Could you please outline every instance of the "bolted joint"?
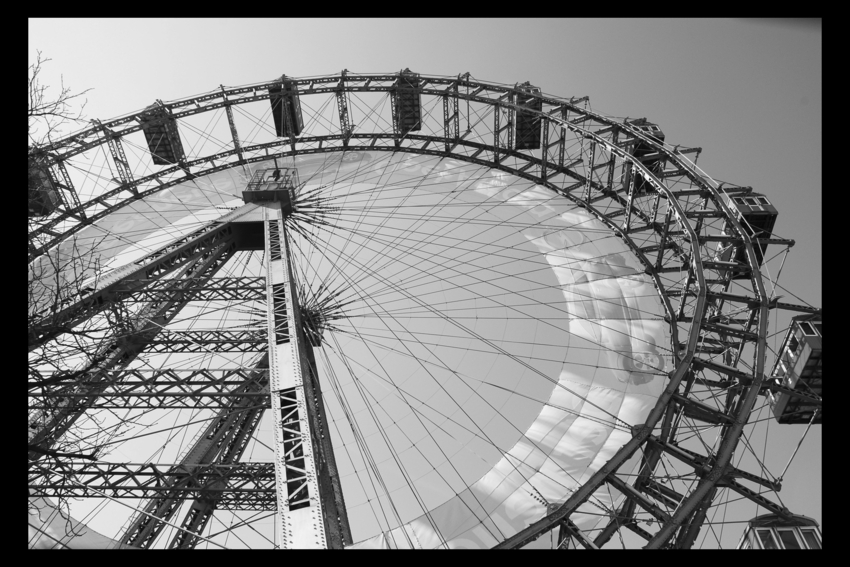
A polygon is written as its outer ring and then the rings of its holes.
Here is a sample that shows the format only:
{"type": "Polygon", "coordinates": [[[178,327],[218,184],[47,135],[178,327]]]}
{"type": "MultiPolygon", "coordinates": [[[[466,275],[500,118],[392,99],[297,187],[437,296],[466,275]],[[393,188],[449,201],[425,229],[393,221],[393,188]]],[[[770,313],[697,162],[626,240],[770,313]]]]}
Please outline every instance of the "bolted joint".
{"type": "MultiPolygon", "coordinates": [[[[712,482],[716,482],[720,480],[725,475],[725,471],[726,467],[719,467],[715,466],[710,472],[706,471],[707,475],[706,476],[705,472],[700,476],[704,476],[708,480],[712,482]]],[[[707,467],[704,467],[704,471],[705,471],[707,467]]]]}
{"type": "Polygon", "coordinates": [[[631,432],[633,437],[641,440],[645,440],[650,436],[652,429],[644,424],[636,425],[631,427],[631,432]]]}

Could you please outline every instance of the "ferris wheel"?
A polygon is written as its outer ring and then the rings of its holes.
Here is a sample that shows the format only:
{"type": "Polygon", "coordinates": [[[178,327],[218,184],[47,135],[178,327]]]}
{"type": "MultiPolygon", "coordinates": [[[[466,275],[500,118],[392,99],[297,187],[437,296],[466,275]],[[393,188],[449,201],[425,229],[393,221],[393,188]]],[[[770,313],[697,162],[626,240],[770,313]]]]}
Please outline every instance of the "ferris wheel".
{"type": "Polygon", "coordinates": [[[716,528],[755,516],[753,509],[791,518],[780,496],[783,471],[769,470],[749,437],[773,420],[808,427],[821,423],[821,308],[777,301],[775,263],[794,242],[772,234],[777,213],[766,195],[714,180],[695,166],[700,149],[669,145],[658,123],[612,118],[589,109],[587,98],[556,98],[527,83],[502,85],[459,76],[431,76],[404,70],[397,73],[288,77],[156,104],[103,122],[29,152],[28,490],[30,547],[317,548],[620,547],[721,546],[716,528]],[[795,318],[778,329],[770,314],[782,310],[795,318]],[[772,349],[769,336],[789,337],[772,349]]]}

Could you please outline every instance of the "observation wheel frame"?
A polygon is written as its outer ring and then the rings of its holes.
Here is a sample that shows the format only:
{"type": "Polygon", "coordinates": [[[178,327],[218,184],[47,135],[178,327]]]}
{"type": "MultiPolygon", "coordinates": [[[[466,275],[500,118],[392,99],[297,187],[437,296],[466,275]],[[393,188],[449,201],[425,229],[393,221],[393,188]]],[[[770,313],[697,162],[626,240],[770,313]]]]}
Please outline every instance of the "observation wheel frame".
{"type": "MultiPolygon", "coordinates": [[[[220,89],[193,97],[156,105],[179,125],[189,117],[224,108],[232,136],[227,149],[206,155],[187,155],[153,173],[133,171],[121,145],[126,136],[144,129],[145,110],[102,122],[33,151],[63,195],[63,205],[50,215],[31,220],[28,239],[30,263],[51,252],[85,228],[127,205],[189,180],[248,164],[313,154],[340,152],[387,152],[426,155],[474,164],[527,180],[569,200],[603,223],[628,246],[654,283],[669,324],[675,366],[660,397],[644,423],[633,427],[632,438],[565,502],[553,505],[547,515],[497,545],[501,548],[520,547],[559,526],[559,547],[569,540],[589,548],[602,547],[618,530],[627,529],[646,539],[648,548],[692,546],[720,489],[729,489],[776,514],[791,515],[787,509],[760,494],[759,489],[780,490],[775,480],[735,468],[731,460],[759,395],[789,390],[765,378],[769,310],[779,308],[805,313],[820,313],[819,309],[777,302],[765,289],[757,246],[793,246],[793,241],[777,238],[754,238],[727,203],[729,196],[750,194],[752,188],[718,185],[686,157],[702,150],[665,145],[634,121],[619,121],[587,109],[586,98],[561,99],[513,86],[476,81],[468,73],[454,77],[418,75],[418,83],[403,82],[404,74],[357,74],[344,71],[338,75],[287,79],[305,102],[318,95],[335,96],[338,132],[311,135],[309,115],[302,131],[270,142],[247,144],[241,141],[232,113],[242,105],[269,99],[280,80],[220,89]],[[363,93],[383,93],[394,102],[400,89],[412,89],[433,112],[423,117],[420,129],[410,130],[397,119],[354,124],[352,99],[363,93]],[[569,517],[598,490],[609,487],[626,497],[598,535],[583,533],[569,517]],[[67,170],[80,156],[100,150],[118,174],[110,185],[93,190],[76,186],[67,170]],[[689,418],[718,428],[719,443],[702,453],[679,446],[676,436],[689,418]],[[655,478],[661,458],[672,458],[692,469],[693,478],[685,493],[655,478]],[[540,128],[539,149],[517,149],[516,120],[520,114],[540,128]],[[717,259],[718,243],[742,248],[746,263],[734,265],[717,259]],[[635,454],[641,454],[640,473],[624,481],[618,469],[635,454]],[[654,532],[638,526],[637,514],[647,514],[655,519],[654,532]],[[637,146],[646,147],[660,166],[648,168],[646,154],[635,156],[637,146]],[[491,139],[469,135],[485,128],[491,139]],[[754,490],[741,483],[741,479],[759,486],[754,490]],[[472,115],[469,104],[481,110],[472,115]]],[[[129,294],[120,290],[131,270],[122,268],[107,276],[91,296],[69,300],[58,313],[48,315],[29,334],[30,350],[56,337],[57,333],[38,330],[57,320],[78,322],[129,294]]],[[[130,267],[146,266],[148,278],[136,280],[134,292],[153,293],[168,286],[161,278],[199,237],[215,240],[228,222],[227,214],[215,224],[175,241],[130,267]]],[[[44,475],[33,468],[31,455],[30,490],[38,496],[53,496],[44,475]]],[[[199,279],[229,254],[221,251],[189,270],[199,279]]],[[[268,491],[275,491],[266,469],[252,465],[243,469],[268,491]]],[[[50,397],[50,392],[31,380],[30,396],[50,397]]],[[[117,466],[132,485],[135,472],[117,466]]],[[[257,375],[240,377],[258,386],[257,375]]]]}

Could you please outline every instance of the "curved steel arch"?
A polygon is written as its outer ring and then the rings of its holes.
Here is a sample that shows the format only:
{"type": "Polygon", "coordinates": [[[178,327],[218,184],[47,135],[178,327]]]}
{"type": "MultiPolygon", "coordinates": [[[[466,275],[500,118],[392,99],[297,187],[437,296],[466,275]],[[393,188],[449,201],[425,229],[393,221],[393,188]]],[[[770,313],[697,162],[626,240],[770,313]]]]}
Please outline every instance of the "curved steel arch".
{"type": "MultiPolygon", "coordinates": [[[[31,232],[31,237],[46,233],[60,221],[85,215],[80,222],[88,225],[109,213],[86,216],[86,210],[124,191],[132,192],[143,183],[157,181],[160,185],[142,193],[132,195],[109,207],[110,212],[133,201],[179,183],[222,170],[227,166],[210,168],[194,174],[187,169],[244,153],[292,144],[292,151],[229,163],[229,167],[275,157],[354,149],[384,150],[374,141],[399,139],[396,133],[380,131],[352,133],[347,139],[343,134],[320,136],[299,136],[295,142],[285,139],[276,142],[243,147],[186,161],[109,190],[88,201],[62,212],[31,232]],[[322,148],[322,142],[344,141],[348,139],[368,139],[373,141],[369,148],[346,145],[322,148]],[[159,178],[184,170],[184,176],[162,183],[159,178]],[[321,146],[313,151],[305,145],[318,142],[321,146]]],[[[108,136],[99,135],[105,130],[114,138],[120,138],[141,130],[140,118],[143,110],[108,121],[99,121],[97,125],[57,141],[52,146],[30,151],[48,156],[48,164],[58,164],[88,150],[106,143],[108,136]],[[138,123],[118,131],[112,129],[134,121],[138,123]]],[[[161,104],[178,119],[224,107],[270,99],[267,90],[276,83],[268,82],[245,87],[227,88],[179,101],[161,104]],[[230,101],[227,96],[243,95],[249,92],[253,95],[230,101]],[[266,93],[258,95],[256,91],[264,89],[266,93]],[[200,102],[214,101],[201,107],[200,102]],[[191,107],[176,113],[172,110],[191,107]]],[[[498,93],[502,96],[515,92],[513,88],[483,82],[422,75],[423,82],[445,85],[445,90],[421,88],[422,94],[475,102],[492,106],[516,109],[521,108],[510,101],[477,96],[482,92],[498,93]],[[474,88],[473,94],[459,92],[459,86],[474,88]]],[[[342,92],[392,92],[398,75],[349,75],[343,74],[315,79],[293,79],[297,84],[311,86],[302,95],[342,92]],[[356,85],[350,81],[380,82],[391,83],[378,86],[356,85]],[[312,88],[316,82],[337,83],[335,87],[312,88]]],[[[407,151],[458,158],[455,151],[438,152],[426,150],[430,143],[467,147],[526,160],[526,165],[541,165],[543,160],[521,152],[488,144],[480,144],[457,138],[407,134],[403,140],[425,142],[421,148],[407,151]]],[[[655,147],[655,142],[627,127],[599,114],[586,111],[571,101],[534,95],[544,103],[584,116],[581,122],[592,120],[613,128],[619,128],[655,147]]],[[[577,133],[586,134],[589,139],[603,140],[585,129],[545,112],[522,109],[577,133]]],[[[31,260],[74,233],[66,231],[55,236],[46,244],[30,252],[31,260]]],[[[572,177],[582,184],[588,182],[583,176],[569,168],[547,164],[548,167],[572,177]]],[[[631,154],[609,145],[622,159],[632,163],[636,161],[631,154]]],[[[482,160],[481,165],[502,169],[497,161],[486,163],[482,160]]],[[[403,147],[393,146],[390,151],[404,151],[403,147]]],[[[591,188],[602,189],[599,183],[591,183],[591,188]]],[[[669,158],[676,163],[675,154],[670,153],[669,158]]]]}
{"type": "MultiPolygon", "coordinates": [[[[88,225],[133,202],[183,182],[237,166],[282,157],[344,151],[384,151],[431,155],[458,160],[500,170],[554,190],[591,212],[626,242],[652,277],[669,317],[674,352],[678,360],[667,387],[644,424],[635,428],[633,438],[580,489],[556,510],[506,541],[500,547],[521,545],[569,519],[569,515],[606,481],[610,481],[621,464],[652,438],[651,432],[669,409],[683,379],[706,365],[695,361],[708,303],[710,268],[705,266],[700,250],[701,235],[691,224],[689,197],[697,194],[714,208],[709,211],[729,225],[745,249],[757,312],[753,337],[756,365],[751,379],[744,383],[736,406],[725,411],[732,425],[724,430],[722,443],[696,489],[692,491],[649,542],[648,547],[663,546],[728,472],[731,456],[764,379],[765,340],[769,306],[752,240],[723,200],[721,192],[674,151],[629,125],[576,106],[575,102],[534,94],[553,109],[536,111],[512,103],[513,87],[463,79],[421,75],[421,93],[448,100],[475,102],[493,107],[520,110],[540,116],[542,128],[568,130],[609,153],[612,172],[616,166],[615,155],[633,176],[639,172],[657,198],[663,198],[687,245],[667,241],[670,222],[660,223],[633,204],[626,188],[618,189],[593,180],[593,162],[588,177],[568,165],[547,163],[547,149],[538,157],[492,143],[480,143],[448,135],[448,123],[444,136],[413,134],[402,136],[386,131],[308,136],[240,147],[189,160],[113,188],[76,207],[64,211],[31,231],[31,237],[49,234],[53,237],[39,247],[31,247],[30,259],[35,259],[88,225]],[[620,144],[583,125],[590,121],[606,133],[622,133],[651,147],[697,190],[674,191],[620,144]],[[654,266],[660,265],[668,248],[687,258],[681,266],[688,274],[679,313],[674,313],[669,292],[654,266]],[[659,243],[655,264],[649,260],[643,247],[631,236],[632,231],[613,220],[623,214],[640,218],[659,243]],[[683,318],[683,310],[688,308],[691,325],[686,343],[679,343],[677,322],[683,318]],[[93,214],[85,212],[124,192],[133,193],[93,214]],[[243,154],[287,146],[292,149],[245,158],[243,154]],[[604,213],[594,203],[600,200],[618,207],[614,213],[604,213]],[[50,231],[61,222],[77,218],[78,222],[55,234],[50,231]],[[576,181],[566,187],[551,180],[559,175],[576,181]],[[684,298],[693,284],[695,303],[686,307],[684,298]],[[582,198],[573,193],[582,187],[595,199],[582,198]],[[507,165],[499,155],[517,160],[519,165],[507,165]],[[351,145],[353,140],[370,140],[369,145],[351,145]],[[139,187],[152,182],[158,185],[139,191],[139,187]],[[213,166],[193,172],[189,169],[209,164],[213,166]],[[480,93],[497,94],[500,98],[486,98],[480,93]],[[568,121],[567,111],[579,116],[568,121]],[[457,150],[473,150],[472,156],[457,150]],[[432,144],[445,150],[428,149],[432,144]],[[392,147],[377,142],[393,142],[392,147]]],[[[55,165],[107,142],[106,130],[119,139],[141,129],[140,123],[112,132],[112,128],[140,121],[138,112],[89,128],[41,149],[55,165]]],[[[228,106],[269,99],[269,82],[217,91],[162,105],[178,119],[228,106]]],[[[305,89],[300,95],[336,93],[392,92],[398,75],[353,75],[343,74],[309,79],[293,79],[305,89]]]]}

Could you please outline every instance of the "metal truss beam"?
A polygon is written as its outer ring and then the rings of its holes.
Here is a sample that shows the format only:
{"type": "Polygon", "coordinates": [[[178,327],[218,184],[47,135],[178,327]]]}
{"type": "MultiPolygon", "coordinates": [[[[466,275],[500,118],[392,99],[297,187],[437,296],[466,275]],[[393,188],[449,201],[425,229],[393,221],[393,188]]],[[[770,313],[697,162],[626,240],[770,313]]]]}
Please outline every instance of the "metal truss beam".
{"type": "MultiPolygon", "coordinates": [[[[649,442],[658,446],[666,453],[674,457],[684,463],[692,467],[697,474],[701,476],[707,475],[710,471],[712,463],[712,459],[699,454],[669,442],[664,442],[654,436],[650,436],[649,442]]],[[[741,470],[731,466],[724,467],[722,478],[724,482],[734,482],[734,478],[742,478],[763,486],[774,491],[779,491],[781,487],[780,483],[762,478],[758,476],[741,470]]]]}
{"type": "MultiPolygon", "coordinates": [[[[300,147],[297,152],[283,150],[276,153],[268,153],[268,149],[284,146],[284,142],[274,142],[243,148],[246,153],[266,150],[266,154],[244,160],[246,164],[281,157],[331,151],[356,150],[402,151],[439,156],[447,156],[444,150],[428,150],[422,147],[390,147],[374,146],[375,141],[381,139],[393,141],[393,134],[352,134],[346,138],[341,134],[299,138],[300,147]],[[362,145],[350,145],[350,139],[361,139],[370,141],[362,145]],[[322,147],[322,141],[333,141],[342,142],[337,146],[322,147]]],[[[462,136],[456,140],[439,137],[409,134],[406,138],[412,144],[431,142],[440,145],[460,146],[477,150],[473,157],[461,151],[452,151],[449,156],[456,159],[499,169],[526,179],[546,183],[538,176],[524,170],[527,165],[542,166],[542,159],[529,154],[504,148],[497,151],[493,146],[464,140],[462,136]],[[504,157],[516,157],[524,166],[514,168],[504,164],[504,157]],[[499,154],[499,162],[477,158],[477,154],[487,151],[489,155],[499,154]]],[[[216,165],[215,161],[236,153],[232,150],[187,162],[187,166],[198,167],[212,162],[213,166],[192,175],[192,178],[226,170],[234,165],[229,163],[216,165]]],[[[83,228],[82,224],[71,226],[58,236],[54,237],[30,254],[31,261],[59,242],[83,228]]],[[[565,166],[560,158],[559,163],[551,167],[557,170],[547,174],[548,178],[560,173],[572,178],[582,185],[587,182],[586,178],[570,168],[575,163],[581,163],[580,159],[565,166]]],[[[619,206],[625,206],[625,198],[595,182],[590,185],[601,194],[599,198],[616,200],[619,206]]],[[[191,177],[173,179],[140,193],[141,198],[186,181],[191,177]]],[[[125,205],[127,201],[122,201],[91,215],[90,222],[98,220],[125,205]]],[[[43,234],[62,219],[61,215],[35,230],[34,234],[43,234]]],[[[155,180],[168,171],[145,177],[140,183],[155,180]]],[[[545,183],[568,198],[575,200],[569,193],[545,183]]],[[[115,191],[107,191],[98,199],[103,199],[114,196],[115,191]]],[[[638,209],[636,214],[646,221],[646,215],[638,209]]],[[[559,127],[563,139],[565,129],[559,127]]],[[[172,173],[179,173],[176,168],[172,173]]],[[[88,207],[91,202],[82,207],[88,207]]]]}
{"type": "MultiPolygon", "coordinates": [[[[759,301],[755,298],[726,292],[714,291],[710,291],[706,293],[710,299],[717,300],[731,301],[738,303],[744,303],[753,308],[759,306],[759,301]]],[[[792,304],[783,302],[773,299],[768,304],[769,309],[775,309],[775,308],[805,313],[810,313],[815,314],[822,313],[822,308],[818,308],[806,305],[792,304]]]]}
{"type": "Polygon", "coordinates": [[[788,509],[773,502],[756,492],[748,488],[733,480],[727,476],[718,483],[718,487],[727,487],[773,513],[781,516],[786,519],[791,519],[792,515],[788,509]]]}
{"type": "Polygon", "coordinates": [[[181,499],[215,499],[219,509],[232,510],[275,510],[275,480],[273,463],[202,464],[192,465],[91,463],[93,462],[66,462],[66,467],[73,470],[72,475],[48,468],[37,462],[29,462],[28,481],[30,496],[53,498],[107,498],[151,499],[178,493],[181,499]]]}
{"type": "Polygon", "coordinates": [[[694,358],[694,370],[698,370],[702,368],[706,368],[715,372],[740,380],[745,380],[752,379],[752,375],[746,372],[743,372],[734,367],[710,360],[702,358],[694,358]]]}
{"type": "MultiPolygon", "coordinates": [[[[269,408],[270,404],[267,386],[268,370],[258,372],[245,367],[229,369],[204,369],[200,370],[168,369],[154,370],[142,369],[105,371],[104,386],[96,400],[89,407],[93,409],[146,409],[150,408],[169,409],[176,408],[211,409],[231,406],[233,397],[239,392],[239,396],[251,400],[256,407],[269,408]]],[[[40,409],[54,407],[62,400],[70,400],[73,405],[89,396],[86,392],[70,391],[60,384],[43,388],[36,380],[28,383],[29,409],[40,409]]]]}
{"type": "Polygon", "coordinates": [[[755,333],[727,325],[714,322],[705,322],[702,328],[705,332],[715,333],[722,337],[731,336],[746,341],[755,341],[758,337],[757,333],[755,333]]]}
{"type": "Polygon", "coordinates": [[[338,87],[335,92],[338,110],[338,114],[340,125],[340,129],[343,142],[343,146],[347,147],[353,131],[353,127],[351,123],[349,106],[348,101],[348,92],[346,89],[346,71],[343,71],[339,79],[338,87]]]}
{"type": "Polygon", "coordinates": [[[635,501],[639,506],[648,512],[654,517],[661,522],[669,521],[669,515],[658,507],[658,506],[643,494],[631,485],[619,478],[616,474],[612,474],[605,480],[628,498],[635,501]]]}
{"type": "Polygon", "coordinates": [[[513,141],[514,119],[515,112],[511,105],[503,106],[499,104],[503,98],[509,103],[513,103],[514,98],[514,94],[509,94],[496,101],[493,107],[494,116],[493,145],[492,153],[493,157],[493,162],[498,165],[504,158],[513,153],[513,141]]]}
{"type": "Polygon", "coordinates": [[[228,98],[227,90],[221,84],[222,96],[232,137],[234,149],[238,157],[240,163],[244,163],[244,158],[241,145],[233,116],[232,104],[228,98]]]}
{"type": "MultiPolygon", "coordinates": [[[[653,483],[652,477],[661,457],[661,448],[654,444],[648,442],[642,449],[641,465],[638,476],[634,483],[634,489],[654,498],[658,501],[669,503],[669,500],[665,498],[659,499],[657,493],[649,488],[653,483]]],[[[637,525],[634,516],[638,501],[628,497],[603,531],[597,538],[596,543],[601,546],[622,526],[633,530],[637,525]]],[[[671,402],[665,410],[661,425],[660,438],[664,440],[669,439],[672,429],[674,418],[676,414],[676,406],[671,402]]],[[[692,374],[686,374],[685,391],[687,392],[692,384],[692,374]]]]}
{"type": "MultiPolygon", "coordinates": [[[[219,502],[225,494],[214,494],[210,497],[196,498],[186,515],[181,525],[183,529],[174,535],[168,548],[194,548],[198,541],[197,534],[201,533],[211,517],[215,509],[219,507],[219,502]]],[[[221,444],[222,448],[213,462],[220,465],[232,465],[239,462],[247,447],[249,439],[253,436],[265,411],[255,408],[247,411],[234,429],[234,434],[228,436],[225,442],[221,444]]],[[[247,385],[241,390],[246,394],[254,392],[259,389],[253,385],[247,385]]],[[[259,388],[265,392],[268,388],[267,372],[259,388]]],[[[259,364],[266,368],[268,358],[264,356],[259,364]]],[[[226,490],[224,483],[220,481],[214,487],[226,490]]],[[[244,393],[239,404],[246,403],[244,393]]],[[[227,508],[225,503],[221,508],[227,508]]]]}
{"type": "Polygon", "coordinates": [[[443,98],[444,135],[445,141],[444,146],[446,155],[450,154],[460,135],[460,128],[459,124],[460,118],[457,94],[457,82],[447,88],[443,98]]]}
{"type": "Polygon", "coordinates": [[[633,500],[625,499],[624,503],[620,507],[603,530],[597,536],[594,540],[594,544],[599,548],[605,545],[616,532],[630,522],[633,512],[635,504],[633,500]]]}
{"type": "MultiPolygon", "coordinates": [[[[141,547],[149,547],[186,498],[185,488],[192,483],[180,474],[185,467],[192,468],[204,465],[233,465],[239,461],[264,412],[263,408],[257,406],[254,398],[242,394],[266,391],[268,384],[268,357],[264,354],[256,364],[254,371],[232,395],[227,406],[220,409],[216,418],[211,421],[182,460],[180,465],[169,470],[163,482],[169,489],[149,500],[144,509],[145,513],[137,514],[122,538],[122,542],[141,547]]],[[[183,526],[194,526],[194,534],[199,534],[221,497],[226,497],[226,483],[221,479],[216,479],[208,487],[215,492],[196,496],[190,511],[184,519],[183,526]]],[[[191,547],[198,538],[184,534],[175,536],[171,543],[172,547],[191,547]]]]}
{"type": "Polygon", "coordinates": [[[81,209],[81,204],[76,190],[71,180],[63,161],[61,160],[56,162],[55,166],[59,173],[59,176],[56,175],[51,167],[48,171],[55,185],[59,186],[68,198],[65,203],[69,209],[78,211],[75,216],[85,223],[86,221],[86,215],[85,211],[81,209]]]}
{"type": "MultiPolygon", "coordinates": [[[[728,244],[739,244],[743,241],[739,236],[733,235],[718,234],[714,235],[701,235],[699,238],[701,244],[704,244],[708,242],[720,242],[728,244]]],[[[793,247],[796,242],[792,239],[787,239],[767,237],[767,238],[764,237],[760,238],[752,238],[752,242],[755,244],[760,244],[764,245],[773,244],[782,246],[793,247]]]]}
{"type": "Polygon", "coordinates": [[[700,532],[709,508],[718,490],[715,485],[702,500],[697,507],[695,511],[688,515],[677,535],[672,547],[676,549],[690,549],[700,532]]]}
{"type": "MultiPolygon", "coordinates": [[[[588,538],[571,520],[568,519],[560,524],[560,529],[570,536],[574,538],[584,547],[588,549],[598,549],[594,541],[588,538]]],[[[559,541],[562,537],[559,533],[559,541]]]]}
{"type": "Polygon", "coordinates": [[[707,405],[699,401],[679,394],[674,394],[674,400],[684,408],[684,415],[690,418],[717,425],[730,424],[733,420],[727,414],[717,409],[707,405]]]}
{"type": "MultiPolygon", "coordinates": [[[[197,280],[196,285],[192,286],[193,294],[192,301],[265,301],[265,278],[253,277],[224,277],[205,280],[197,280]]],[[[143,279],[136,282],[140,287],[129,287],[123,290],[119,285],[114,291],[114,299],[126,302],[142,302],[157,301],[170,295],[180,285],[179,280],[164,278],[162,279],[143,279]]]]}
{"type": "MultiPolygon", "coordinates": [[[[321,140],[341,139],[343,150],[349,147],[349,139],[357,136],[352,134],[353,127],[350,123],[347,96],[348,92],[393,92],[397,76],[371,75],[355,76],[344,72],[338,76],[305,81],[293,80],[296,85],[308,86],[301,94],[336,93],[340,112],[341,134],[334,136],[302,137],[298,139],[302,146],[298,153],[304,153],[304,148],[317,141],[321,150],[321,140]],[[365,85],[375,83],[370,87],[365,85]]],[[[518,108],[511,98],[514,93],[514,88],[475,82],[464,76],[453,79],[423,76],[422,94],[441,97],[449,93],[457,100],[473,101],[490,105],[498,104],[513,112],[518,108]],[[451,90],[452,86],[462,86],[472,87],[463,92],[459,89],[451,90]],[[485,91],[489,96],[478,96],[485,91]]],[[[175,117],[179,118],[233,104],[241,104],[269,98],[268,93],[257,95],[274,83],[264,83],[256,86],[234,88],[184,101],[165,104],[175,117]]],[[[570,111],[587,116],[584,120],[591,120],[596,124],[608,124],[616,127],[615,134],[623,127],[618,123],[611,124],[611,119],[578,107],[573,99],[569,102],[541,95],[537,97],[545,104],[557,106],[564,115],[570,111]]],[[[62,143],[63,157],[69,157],[89,148],[93,142],[88,144],[80,142],[90,134],[83,132],[62,143]]],[[[197,166],[209,161],[236,154],[236,149],[186,163],[187,166],[197,166]]],[[[137,116],[119,118],[104,124],[108,127],[115,127],[134,122],[137,116]]],[[[284,140],[268,144],[261,144],[251,148],[241,148],[245,152],[285,145],[284,140]]],[[[381,132],[360,135],[372,141],[377,137],[393,138],[395,134],[381,132]]],[[[450,143],[449,137],[439,139],[432,136],[418,136],[423,142],[450,143]]],[[[178,173],[180,168],[170,168],[142,180],[144,182],[163,174],[178,173]]],[[[118,134],[125,135],[138,130],[139,126],[134,125],[121,130],[118,134]]],[[[562,120],[569,129],[582,133],[582,127],[562,120]]],[[[500,154],[524,156],[521,152],[496,152],[500,154]]],[[[552,117],[540,112],[541,119],[545,122],[552,117]]],[[[160,190],[171,185],[172,181],[152,191],[160,190]]],[[[214,168],[198,173],[202,175],[212,172],[214,168]]],[[[52,245],[51,241],[36,253],[52,245]]],[[[398,148],[378,148],[386,151],[398,148]]],[[[563,167],[563,160],[559,160],[559,166],[563,167]]],[[[560,128],[562,136],[566,129],[560,128]]],[[[232,166],[226,163],[222,168],[232,166]]],[[[101,197],[108,197],[109,191],[101,197]]],[[[633,159],[629,156],[623,159],[633,159]]]]}
{"type": "Polygon", "coordinates": [[[633,519],[625,524],[625,527],[645,540],[649,541],[653,535],[642,528],[638,525],[636,520],[633,519]]]}
{"type": "Polygon", "coordinates": [[[639,526],[637,520],[633,517],[636,506],[636,500],[628,498],[626,498],[624,503],[607,525],[597,536],[594,541],[595,545],[600,548],[608,542],[615,532],[624,528],[631,531],[647,541],[651,539],[652,535],[648,532],[639,526]]]}
{"type": "MultiPolygon", "coordinates": [[[[155,336],[178,314],[191,295],[191,291],[188,287],[180,293],[181,299],[148,304],[129,325],[138,326],[131,341],[120,336],[106,341],[96,356],[101,360],[96,368],[89,372],[79,381],[66,387],[69,393],[85,394],[72,404],[70,399],[49,410],[38,410],[30,420],[28,441],[31,446],[49,450],[71,426],[95,401],[106,383],[105,379],[107,371],[125,369],[155,336]]],[[[212,277],[233,253],[233,247],[225,245],[207,251],[204,256],[196,259],[182,269],[180,274],[191,277],[212,277]]],[[[40,458],[41,454],[31,451],[29,457],[32,461],[40,458]]]]}
{"type": "Polygon", "coordinates": [[[635,168],[631,167],[629,170],[627,189],[627,197],[624,212],[625,217],[623,221],[622,229],[624,233],[629,233],[631,228],[631,220],[635,195],[635,186],[637,174],[635,168]]]}
{"type": "Polygon", "coordinates": [[[233,352],[266,352],[268,345],[265,330],[241,330],[237,331],[225,330],[183,331],[171,330],[163,330],[156,338],[148,342],[147,353],[159,353],[168,352],[172,353],[233,352]]]}
{"type": "Polygon", "coordinates": [[[657,500],[665,503],[670,509],[675,509],[684,498],[685,497],[672,489],[652,479],[646,481],[642,487],[643,492],[651,496],[657,500]]]}
{"type": "Polygon", "coordinates": [[[132,263],[112,271],[98,281],[95,288],[81,297],[68,297],[61,305],[46,305],[42,312],[42,317],[28,328],[28,348],[31,350],[70,329],[83,320],[102,310],[110,303],[118,300],[114,293],[124,294],[138,288],[153,279],[158,279],[200,257],[213,248],[223,245],[235,244],[238,234],[230,220],[237,218],[254,209],[255,205],[246,205],[228,214],[132,263]]]}
{"type": "Polygon", "coordinates": [[[815,393],[791,388],[771,379],[762,383],[761,388],[761,393],[769,391],[777,393],[784,393],[806,401],[808,405],[822,406],[822,398],[815,393]]]}
{"type": "Polygon", "coordinates": [[[121,137],[116,134],[97,120],[92,121],[101,128],[102,134],[105,138],[117,170],[122,187],[130,191],[134,196],[138,197],[138,190],[133,178],[132,171],[126,158],[121,141],[121,137]]]}

